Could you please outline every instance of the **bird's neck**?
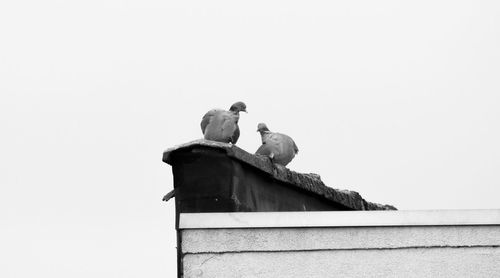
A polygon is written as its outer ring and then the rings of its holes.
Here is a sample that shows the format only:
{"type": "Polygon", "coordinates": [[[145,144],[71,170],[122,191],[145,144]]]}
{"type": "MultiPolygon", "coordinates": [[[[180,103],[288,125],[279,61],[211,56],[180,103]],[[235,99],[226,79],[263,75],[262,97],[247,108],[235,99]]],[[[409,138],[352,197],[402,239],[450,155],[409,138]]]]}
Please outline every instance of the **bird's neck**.
{"type": "Polygon", "coordinates": [[[267,135],[271,133],[269,130],[261,130],[259,131],[261,135],[262,136],[263,136],[267,135]]]}

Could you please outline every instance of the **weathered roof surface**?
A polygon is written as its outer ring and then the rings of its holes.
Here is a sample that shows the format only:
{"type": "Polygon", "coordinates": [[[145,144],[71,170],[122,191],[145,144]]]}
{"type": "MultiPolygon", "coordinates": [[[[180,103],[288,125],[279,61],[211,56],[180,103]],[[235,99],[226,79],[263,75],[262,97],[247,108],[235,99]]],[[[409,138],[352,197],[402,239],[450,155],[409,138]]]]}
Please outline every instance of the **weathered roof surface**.
{"type": "Polygon", "coordinates": [[[272,176],[273,178],[291,186],[294,186],[325,198],[331,201],[338,203],[354,210],[396,210],[395,206],[385,205],[369,202],[363,199],[360,194],[354,191],[335,189],[325,185],[317,174],[307,174],[294,172],[283,166],[274,164],[266,157],[251,154],[236,146],[231,144],[199,139],[167,149],[163,154],[163,161],[167,163],[171,164],[171,154],[177,151],[190,149],[198,147],[205,147],[214,148],[225,152],[227,156],[252,166],[272,176]]]}

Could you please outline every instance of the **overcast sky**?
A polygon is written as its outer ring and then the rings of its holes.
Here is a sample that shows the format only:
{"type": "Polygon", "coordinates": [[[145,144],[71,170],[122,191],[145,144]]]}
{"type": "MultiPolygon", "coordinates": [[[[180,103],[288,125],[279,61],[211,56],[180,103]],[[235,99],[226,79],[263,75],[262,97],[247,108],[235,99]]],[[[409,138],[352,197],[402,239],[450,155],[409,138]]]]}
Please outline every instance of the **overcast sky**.
{"type": "Polygon", "coordinates": [[[369,201],[394,205],[400,209],[450,209],[499,208],[500,167],[500,5],[498,1],[255,1],[134,1],[49,1],[1,1],[0,6],[0,189],[0,277],[175,277],[176,261],[173,202],[160,202],[163,195],[172,189],[173,180],[170,166],[161,162],[162,152],[169,147],[202,137],[199,124],[204,113],[212,108],[228,108],[234,101],[245,101],[250,113],[241,115],[239,147],[253,153],[261,142],[255,126],[264,121],[271,130],[288,134],[295,139],[301,153],[288,165],[293,171],[318,173],[326,184],[335,188],[355,190],[369,201]]]}

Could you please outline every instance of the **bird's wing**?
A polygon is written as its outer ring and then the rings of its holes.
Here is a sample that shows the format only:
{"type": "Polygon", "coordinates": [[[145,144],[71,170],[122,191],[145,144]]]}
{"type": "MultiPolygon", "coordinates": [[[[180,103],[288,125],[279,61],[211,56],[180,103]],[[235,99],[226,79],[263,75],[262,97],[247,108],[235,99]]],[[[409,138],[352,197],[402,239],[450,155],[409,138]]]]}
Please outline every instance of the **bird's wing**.
{"type": "Polygon", "coordinates": [[[213,109],[209,111],[204,115],[200,124],[201,128],[203,134],[205,134],[205,131],[207,126],[210,122],[213,117],[222,110],[219,109],[213,109]]]}
{"type": "Polygon", "coordinates": [[[295,154],[296,154],[300,151],[299,150],[296,144],[293,140],[294,139],[291,139],[292,141],[295,154]]]}
{"type": "Polygon", "coordinates": [[[272,132],[268,134],[265,139],[265,144],[273,145],[273,146],[277,147],[280,151],[281,152],[283,144],[283,135],[279,133],[274,133],[272,132]]]}
{"type": "Polygon", "coordinates": [[[235,144],[237,141],[239,137],[240,133],[239,128],[237,123],[239,118],[238,116],[230,112],[225,111],[222,115],[222,134],[224,138],[229,138],[231,142],[231,143],[235,144]]]}
{"type": "Polygon", "coordinates": [[[279,155],[280,152],[281,154],[281,144],[279,134],[278,137],[275,133],[270,132],[266,133],[262,136],[262,144],[256,152],[256,154],[267,155],[271,154],[272,153],[275,155],[279,155]]]}
{"type": "Polygon", "coordinates": [[[298,149],[292,138],[287,135],[278,133],[274,133],[276,134],[272,137],[279,143],[277,143],[277,147],[279,150],[279,155],[275,158],[274,162],[282,165],[285,166],[292,161],[298,149]]]}
{"type": "Polygon", "coordinates": [[[264,155],[269,155],[271,153],[271,149],[269,145],[263,144],[257,149],[257,150],[255,154],[264,155]]]}
{"type": "Polygon", "coordinates": [[[231,139],[231,142],[234,144],[236,144],[237,140],[239,139],[240,133],[239,127],[236,123],[236,128],[233,133],[233,135],[231,139]]]}

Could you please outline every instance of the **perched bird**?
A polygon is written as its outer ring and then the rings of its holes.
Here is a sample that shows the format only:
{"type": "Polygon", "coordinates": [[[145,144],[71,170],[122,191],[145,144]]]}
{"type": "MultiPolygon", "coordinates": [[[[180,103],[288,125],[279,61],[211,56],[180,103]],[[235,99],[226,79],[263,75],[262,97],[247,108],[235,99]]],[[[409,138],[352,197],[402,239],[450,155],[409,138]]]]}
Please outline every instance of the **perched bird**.
{"type": "Polygon", "coordinates": [[[284,134],[279,133],[271,132],[268,128],[265,123],[259,123],[257,131],[261,133],[262,144],[255,153],[261,155],[268,156],[274,163],[279,164],[285,166],[293,159],[298,152],[298,148],[292,138],[284,134]]]}
{"type": "Polygon", "coordinates": [[[201,123],[201,129],[205,139],[215,141],[236,144],[237,141],[240,135],[239,126],[238,128],[239,112],[246,112],[246,105],[242,102],[236,102],[230,107],[229,112],[221,109],[213,109],[207,112],[203,117],[201,123]]]}

